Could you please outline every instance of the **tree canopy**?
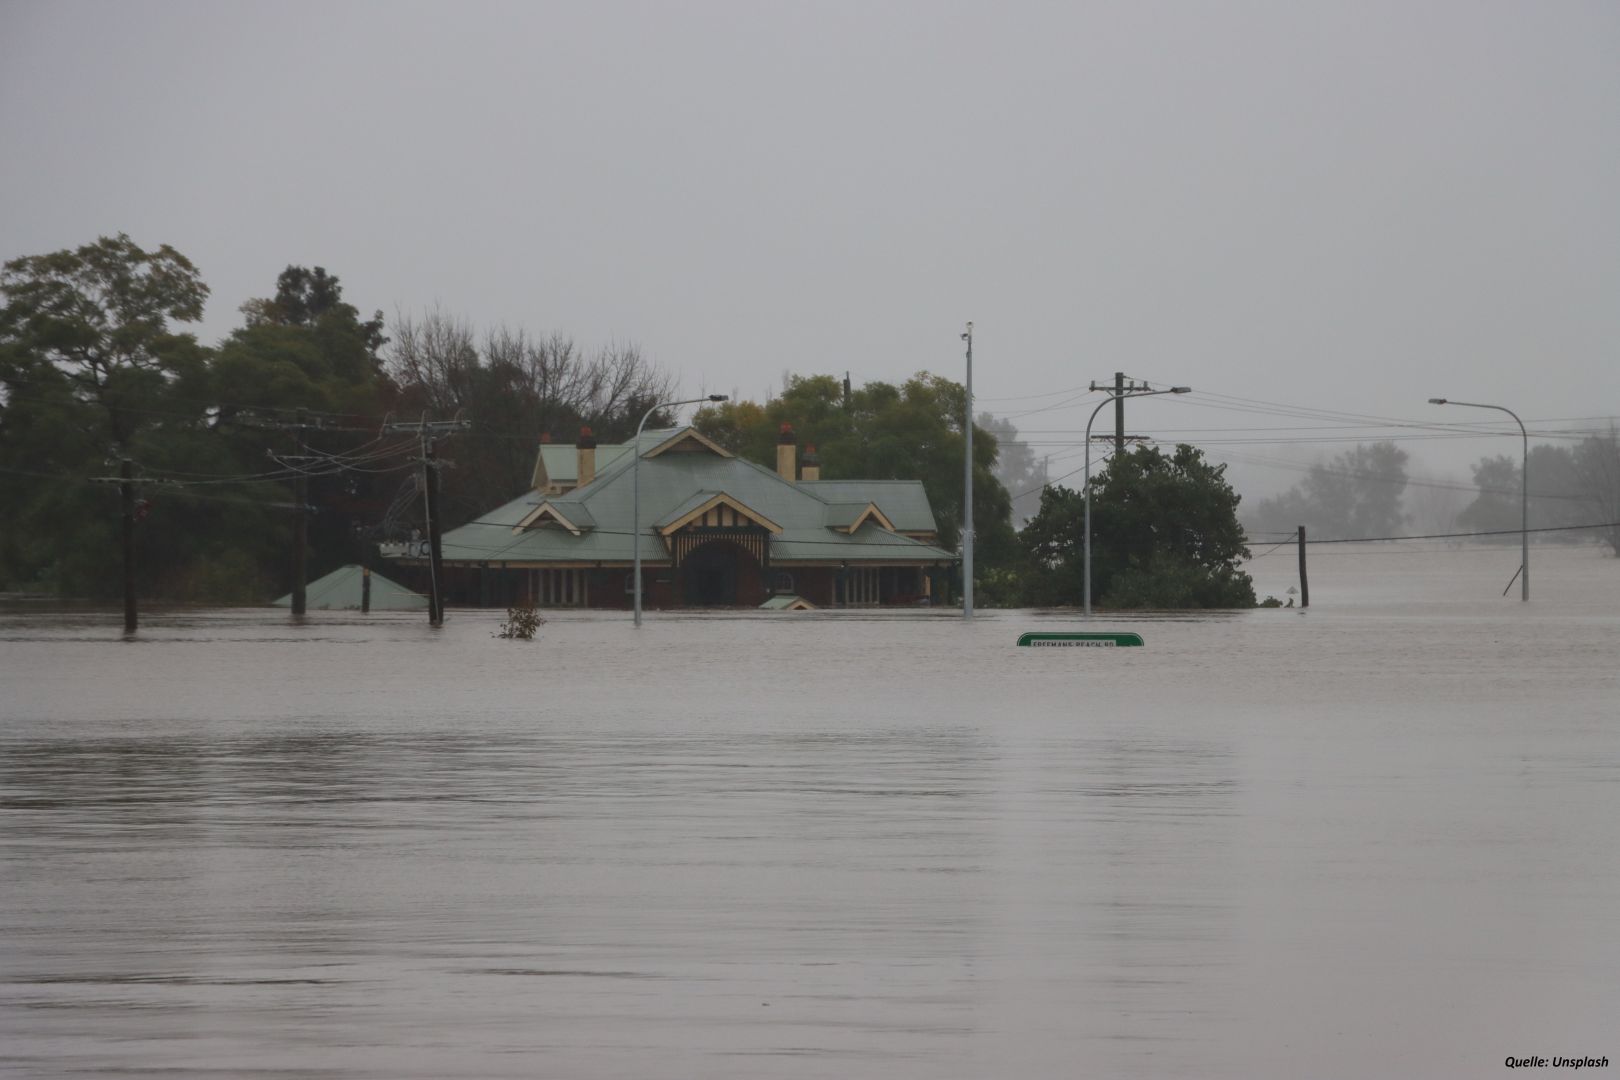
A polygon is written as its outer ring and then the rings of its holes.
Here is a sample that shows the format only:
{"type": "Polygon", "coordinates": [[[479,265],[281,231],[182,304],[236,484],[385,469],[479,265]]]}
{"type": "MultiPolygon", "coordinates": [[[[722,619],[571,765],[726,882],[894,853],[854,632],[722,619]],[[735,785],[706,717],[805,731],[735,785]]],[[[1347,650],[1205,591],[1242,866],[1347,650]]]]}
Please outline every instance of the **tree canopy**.
{"type": "Polygon", "coordinates": [[[1258,503],[1254,523],[1257,533],[1288,533],[1303,524],[1316,539],[1368,538],[1397,535],[1406,518],[1402,508],[1402,495],[1407,483],[1407,453],[1389,441],[1361,445],[1310,467],[1305,478],[1287,493],[1258,503]]]}
{"type": "MultiPolygon", "coordinates": [[[[788,376],[783,392],[762,405],[751,401],[732,401],[701,409],[693,425],[730,451],[773,469],[777,439],[782,423],[792,424],[801,448],[816,447],[825,479],[921,479],[939,526],[940,543],[947,548],[959,545],[963,505],[966,391],[961,384],[923,371],[899,386],[876,381],[846,390],[842,381],[832,375],[788,376]]],[[[996,437],[976,424],[974,442],[975,572],[989,572],[1010,562],[1017,548],[1008,493],[994,475],[999,449],[996,437]]]]}
{"type": "MultiPolygon", "coordinates": [[[[1236,514],[1240,498],[1224,477],[1226,466],[1208,463],[1199,449],[1182,444],[1171,455],[1148,445],[1113,457],[1092,484],[1092,593],[1094,605],[1118,608],[1222,608],[1254,606],[1252,579],[1239,566],[1250,555],[1236,514]]],[[[1022,602],[1034,606],[1080,605],[1084,591],[1084,493],[1055,485],[1044,491],[1040,511],[1020,534],[1022,602]]]]}

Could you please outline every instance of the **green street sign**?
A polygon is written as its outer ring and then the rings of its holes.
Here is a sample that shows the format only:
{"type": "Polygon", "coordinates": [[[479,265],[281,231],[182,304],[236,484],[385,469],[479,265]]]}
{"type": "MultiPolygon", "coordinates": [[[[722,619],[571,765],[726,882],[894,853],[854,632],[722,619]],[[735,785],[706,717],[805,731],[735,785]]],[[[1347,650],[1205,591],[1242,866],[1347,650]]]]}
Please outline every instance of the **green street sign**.
{"type": "Polygon", "coordinates": [[[1145,643],[1139,634],[1132,632],[1031,632],[1020,635],[1017,646],[1044,647],[1114,647],[1141,646],[1145,643]]]}

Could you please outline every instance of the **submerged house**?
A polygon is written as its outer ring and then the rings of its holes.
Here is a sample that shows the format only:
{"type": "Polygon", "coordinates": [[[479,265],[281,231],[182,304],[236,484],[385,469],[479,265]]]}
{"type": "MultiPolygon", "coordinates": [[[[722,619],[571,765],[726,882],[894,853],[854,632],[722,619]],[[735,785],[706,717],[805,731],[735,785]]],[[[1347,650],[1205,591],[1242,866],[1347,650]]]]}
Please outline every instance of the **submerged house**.
{"type": "MultiPolygon", "coordinates": [[[[541,444],[528,493],[442,536],[447,603],[502,606],[523,601],[546,607],[626,608],[632,605],[635,542],[641,546],[643,604],[648,607],[758,607],[777,597],[797,597],[818,608],[927,603],[946,588],[957,557],[936,545],[937,525],[921,481],[822,481],[813,448],[806,449],[802,473],[793,429],[783,425],[774,472],[730,453],[691,427],[645,432],[637,443],[598,446],[586,428],[574,447],[541,444]],[[639,531],[633,525],[639,456],[639,531]]],[[[419,543],[384,551],[403,565],[425,566],[425,545],[419,543]]]]}

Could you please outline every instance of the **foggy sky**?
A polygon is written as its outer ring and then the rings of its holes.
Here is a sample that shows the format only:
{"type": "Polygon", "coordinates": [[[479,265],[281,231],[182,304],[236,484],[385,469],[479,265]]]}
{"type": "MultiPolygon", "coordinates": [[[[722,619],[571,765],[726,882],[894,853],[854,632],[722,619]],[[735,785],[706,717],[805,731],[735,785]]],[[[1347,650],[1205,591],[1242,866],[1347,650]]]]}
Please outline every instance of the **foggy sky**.
{"type": "MultiPolygon", "coordinates": [[[[976,321],[975,388],[986,400],[1040,394],[1124,372],[1238,397],[1421,420],[1491,420],[1423,404],[1434,394],[1510,405],[1527,418],[1611,416],[1620,408],[1620,6],[1604,3],[669,3],[375,4],[2,2],[0,21],[0,258],[53,250],[124,230],[145,247],[169,242],[195,261],[214,292],[199,336],[215,342],[289,262],[328,267],[361,311],[418,312],[436,303],[475,322],[569,332],[584,343],[637,342],[690,390],[762,397],[787,370],[898,380],[922,368],[961,378],[961,323],[976,321]]],[[[1133,404],[1132,431],[1295,423],[1197,406],[1194,398],[1133,404]]],[[[1080,404],[1013,420],[1056,434],[1085,424],[1080,404]]],[[[1508,440],[1468,440],[1456,460],[1516,449],[1508,440]]],[[[1065,399],[981,402],[1011,414],[1065,399]]]]}

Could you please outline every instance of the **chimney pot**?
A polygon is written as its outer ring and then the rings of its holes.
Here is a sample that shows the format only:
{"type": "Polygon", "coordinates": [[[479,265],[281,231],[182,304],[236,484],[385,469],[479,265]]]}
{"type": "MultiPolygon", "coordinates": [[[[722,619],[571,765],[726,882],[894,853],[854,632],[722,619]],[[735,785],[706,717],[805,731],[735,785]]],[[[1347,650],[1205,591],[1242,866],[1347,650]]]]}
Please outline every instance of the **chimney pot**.
{"type": "Polygon", "coordinates": [[[791,423],[783,423],[780,428],[777,450],[777,472],[780,477],[791,484],[797,481],[797,458],[796,435],[791,423]]]}
{"type": "Polygon", "coordinates": [[[595,471],[595,458],[597,442],[589,426],[582,426],[576,443],[577,457],[577,470],[576,487],[584,487],[594,479],[595,471]]]}

